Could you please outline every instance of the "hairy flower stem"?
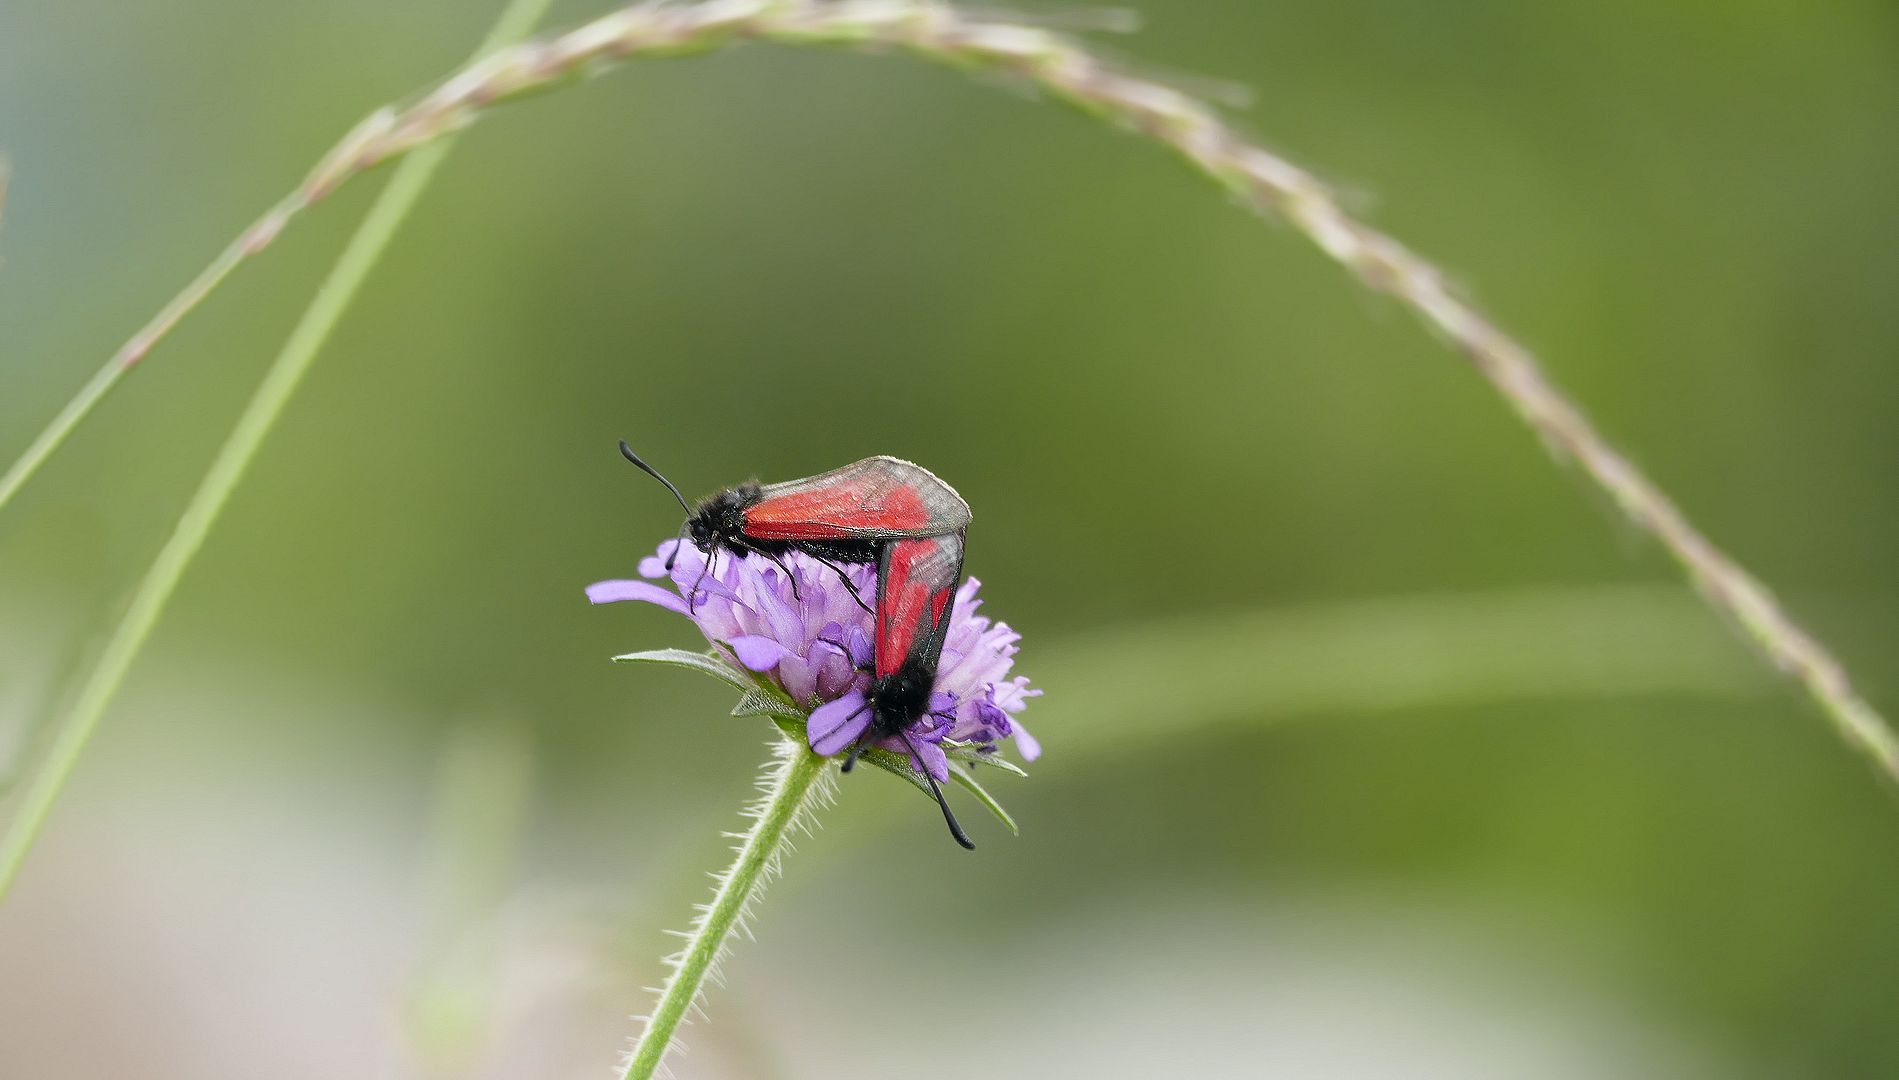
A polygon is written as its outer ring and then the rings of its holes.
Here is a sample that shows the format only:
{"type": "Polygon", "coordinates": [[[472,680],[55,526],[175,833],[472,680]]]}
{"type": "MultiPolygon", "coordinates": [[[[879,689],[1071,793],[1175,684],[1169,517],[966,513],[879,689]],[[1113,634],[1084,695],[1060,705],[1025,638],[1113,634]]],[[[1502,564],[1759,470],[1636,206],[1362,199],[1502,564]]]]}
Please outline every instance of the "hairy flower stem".
{"type": "MultiPolygon", "coordinates": [[[[391,177],[308,306],[216,456],[167,541],[137,586],[136,592],[34,774],[0,841],[0,900],[5,897],[92,735],[184,574],[209,535],[222,510],[320,350],[453,144],[442,140],[409,157],[391,177]]],[[[552,0],[511,0],[482,45],[483,52],[527,34],[552,0]]],[[[112,380],[96,378],[61,417],[74,412],[73,424],[108,389],[112,380]]],[[[12,488],[0,488],[0,502],[12,488]]],[[[45,451],[58,443],[59,431],[45,451]]]]}
{"type": "Polygon", "coordinates": [[[1073,41],[1047,29],[916,0],[709,0],[691,4],[652,4],[621,9],[560,35],[498,52],[468,66],[407,107],[377,111],[340,142],[295,192],[252,227],[224,256],[141,333],[90,383],[0,484],[1,505],[97,400],[223,277],[226,262],[263,249],[292,217],[358,173],[455,131],[493,103],[543,89],[616,59],[686,55],[749,39],[810,46],[891,48],[960,69],[1012,74],[1092,115],[1125,127],[1162,145],[1255,210],[1280,215],[1369,289],[1391,295],[1466,357],[1557,458],[1575,462],[1630,523],[1657,539],[1713,608],[1742,627],[1765,660],[1799,680],[1844,741],[1899,782],[1899,737],[1854,688],[1841,662],[1793,621],[1763,584],[1695,528],[1670,498],[1603,437],[1580,409],[1550,381],[1533,355],[1450,287],[1435,266],[1348,214],[1325,185],[1305,169],[1246,140],[1210,107],[1171,87],[1122,72],[1073,41]]]}
{"type": "Polygon", "coordinates": [[[654,1074],[674,1041],[674,1037],[724,950],[725,941],[745,917],[748,905],[775,871],[791,831],[821,788],[828,760],[812,752],[802,741],[786,740],[778,745],[776,766],[760,780],[765,796],[750,812],[754,825],[742,835],[733,864],[720,876],[713,900],[699,912],[683,950],[670,959],[672,970],[660,993],[660,1000],[625,1064],[624,1080],[646,1080],[654,1074]]]}

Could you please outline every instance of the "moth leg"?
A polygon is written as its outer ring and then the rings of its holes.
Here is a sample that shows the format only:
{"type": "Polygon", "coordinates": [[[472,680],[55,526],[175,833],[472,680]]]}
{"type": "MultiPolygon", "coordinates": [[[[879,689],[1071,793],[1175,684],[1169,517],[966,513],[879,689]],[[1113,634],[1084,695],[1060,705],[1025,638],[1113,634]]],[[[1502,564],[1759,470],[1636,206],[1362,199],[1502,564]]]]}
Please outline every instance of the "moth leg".
{"type": "Polygon", "coordinates": [[[790,585],[795,601],[802,603],[802,597],[797,582],[796,576],[788,565],[777,556],[762,549],[749,544],[745,544],[746,549],[761,555],[777,565],[784,574],[790,585]]]}
{"type": "Polygon", "coordinates": [[[696,600],[700,592],[700,587],[706,577],[711,571],[713,562],[719,549],[715,546],[707,554],[706,562],[688,595],[688,610],[689,616],[696,614],[696,600]]]}
{"type": "Polygon", "coordinates": [[[869,614],[875,615],[874,609],[865,602],[843,568],[834,562],[814,553],[809,553],[812,558],[834,571],[850,596],[862,610],[869,614]]]}

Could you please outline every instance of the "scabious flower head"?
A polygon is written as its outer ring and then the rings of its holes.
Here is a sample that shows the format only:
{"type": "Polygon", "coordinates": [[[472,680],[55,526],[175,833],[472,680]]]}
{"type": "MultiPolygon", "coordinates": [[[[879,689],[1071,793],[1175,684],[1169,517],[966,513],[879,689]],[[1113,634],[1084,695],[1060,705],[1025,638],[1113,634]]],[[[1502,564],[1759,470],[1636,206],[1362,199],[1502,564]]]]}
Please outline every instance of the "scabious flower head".
{"type": "MultiPolygon", "coordinates": [[[[864,702],[870,683],[875,621],[840,580],[839,569],[867,603],[876,596],[876,575],[872,565],[845,564],[836,569],[793,550],[782,557],[784,569],[760,556],[720,552],[711,564],[695,546],[668,539],[638,567],[643,579],[596,582],[586,592],[593,603],[642,600],[689,617],[712,645],[735,665],[764,676],[808,712],[842,717],[864,702]]],[[[969,577],[958,590],[937,674],[932,711],[907,728],[914,766],[942,780],[948,776],[944,742],[971,744],[982,752],[993,752],[1001,739],[1012,738],[1023,760],[1035,760],[1041,748],[1014,717],[1041,691],[1029,688],[1027,678],[1010,675],[1020,636],[1008,626],[977,614],[979,581],[969,577]]],[[[839,740],[839,730],[814,718],[807,731],[814,750],[828,756],[848,748],[856,735],[839,740]]],[[[892,736],[878,745],[898,753],[909,753],[902,739],[892,736]]]]}

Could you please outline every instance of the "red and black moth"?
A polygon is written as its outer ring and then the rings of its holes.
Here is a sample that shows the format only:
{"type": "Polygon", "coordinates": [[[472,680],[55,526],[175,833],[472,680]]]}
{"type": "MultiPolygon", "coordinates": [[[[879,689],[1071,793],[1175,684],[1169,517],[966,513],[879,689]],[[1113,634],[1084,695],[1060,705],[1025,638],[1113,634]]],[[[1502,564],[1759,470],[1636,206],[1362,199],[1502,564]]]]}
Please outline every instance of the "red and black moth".
{"type": "MultiPolygon", "coordinates": [[[[720,549],[736,554],[754,552],[776,561],[788,550],[798,550],[825,564],[879,562],[884,544],[894,540],[943,536],[966,530],[972,517],[968,505],[954,490],[920,465],[889,456],[871,457],[816,476],[767,485],[751,481],[720,490],[693,507],[673,483],[635,454],[623,440],[619,451],[636,466],[662,483],[688,513],[680,532],[710,557],[720,549]]],[[[857,596],[847,577],[840,572],[847,589],[857,596]]]]}
{"type": "MultiPolygon", "coordinates": [[[[967,503],[952,488],[920,465],[889,456],[871,457],[816,476],[767,485],[752,481],[718,491],[694,507],[671,481],[636,455],[623,440],[619,450],[630,462],[662,483],[688,513],[680,532],[711,558],[721,548],[738,556],[751,551],[781,564],[784,553],[797,550],[834,569],[858,603],[870,611],[837,563],[877,563],[873,679],[864,708],[843,722],[864,729],[842,766],[848,772],[860,754],[878,741],[896,736],[916,755],[907,729],[931,713],[931,699],[963,562],[965,532],[972,517],[967,503]]],[[[973,850],[933,775],[923,774],[957,843],[973,850]]]]}

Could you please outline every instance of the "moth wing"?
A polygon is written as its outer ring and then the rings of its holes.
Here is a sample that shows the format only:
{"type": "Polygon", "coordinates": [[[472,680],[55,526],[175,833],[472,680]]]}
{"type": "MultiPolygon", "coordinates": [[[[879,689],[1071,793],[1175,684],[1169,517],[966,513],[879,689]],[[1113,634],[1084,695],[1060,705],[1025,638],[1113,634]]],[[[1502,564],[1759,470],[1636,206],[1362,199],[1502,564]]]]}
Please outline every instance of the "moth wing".
{"type": "Polygon", "coordinates": [[[967,504],[954,490],[923,467],[893,457],[883,456],[868,458],[813,477],[763,486],[759,499],[745,510],[744,532],[753,538],[769,540],[873,540],[946,535],[966,528],[972,518],[967,504]]]}
{"type": "Polygon", "coordinates": [[[877,676],[889,675],[913,660],[933,673],[940,658],[954,604],[954,594],[961,577],[964,549],[964,534],[959,532],[944,536],[895,540],[884,545],[878,571],[879,580],[875,648],[875,668],[877,676]]]}

